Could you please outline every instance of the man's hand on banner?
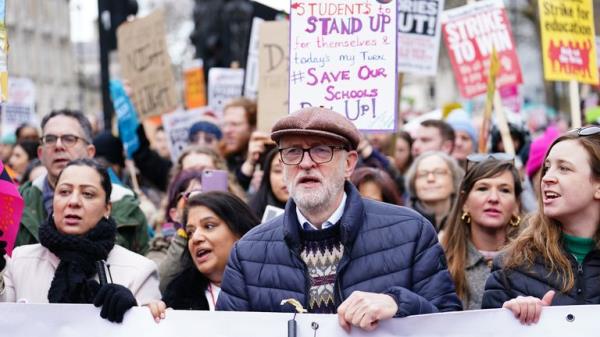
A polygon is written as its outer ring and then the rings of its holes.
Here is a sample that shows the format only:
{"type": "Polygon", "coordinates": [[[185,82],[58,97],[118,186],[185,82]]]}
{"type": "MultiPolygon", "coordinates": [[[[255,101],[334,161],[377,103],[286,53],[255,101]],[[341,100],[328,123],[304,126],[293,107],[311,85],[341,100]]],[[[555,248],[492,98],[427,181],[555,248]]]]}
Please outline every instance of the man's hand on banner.
{"type": "Polygon", "coordinates": [[[528,325],[538,323],[543,305],[544,306],[550,306],[556,291],[550,290],[544,295],[542,299],[530,296],[525,297],[523,296],[519,296],[503,303],[503,307],[512,311],[516,318],[520,320],[521,324],[526,324],[528,325]]]}
{"type": "Polygon", "coordinates": [[[338,307],[338,318],[341,327],[349,333],[352,325],[357,326],[365,330],[370,331],[376,329],[380,320],[392,318],[398,310],[398,306],[395,300],[390,295],[355,291],[338,307]]]}

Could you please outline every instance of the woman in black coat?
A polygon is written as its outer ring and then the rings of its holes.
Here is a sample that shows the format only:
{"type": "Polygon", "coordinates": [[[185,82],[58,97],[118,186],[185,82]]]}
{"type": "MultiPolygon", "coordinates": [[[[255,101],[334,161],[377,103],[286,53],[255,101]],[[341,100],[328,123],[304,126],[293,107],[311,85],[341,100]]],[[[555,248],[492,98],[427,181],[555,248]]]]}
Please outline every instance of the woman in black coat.
{"type": "Polygon", "coordinates": [[[508,308],[524,324],[536,323],[539,319],[543,306],[558,305],[600,304],[600,288],[597,283],[600,278],[600,230],[600,126],[592,126],[572,131],[560,137],[553,142],[544,159],[540,184],[541,196],[539,203],[540,212],[536,214],[530,219],[529,226],[507,248],[505,255],[495,264],[493,274],[487,279],[482,308],[508,308]]]}
{"type": "Polygon", "coordinates": [[[187,248],[181,256],[185,266],[184,270],[167,285],[162,301],[157,301],[149,305],[152,314],[157,322],[164,318],[166,307],[183,310],[214,310],[217,299],[220,292],[221,281],[233,244],[252,228],[260,222],[246,204],[239,198],[228,192],[213,191],[213,192],[200,193],[190,195],[184,210],[182,223],[185,229],[188,241],[187,248]]]}

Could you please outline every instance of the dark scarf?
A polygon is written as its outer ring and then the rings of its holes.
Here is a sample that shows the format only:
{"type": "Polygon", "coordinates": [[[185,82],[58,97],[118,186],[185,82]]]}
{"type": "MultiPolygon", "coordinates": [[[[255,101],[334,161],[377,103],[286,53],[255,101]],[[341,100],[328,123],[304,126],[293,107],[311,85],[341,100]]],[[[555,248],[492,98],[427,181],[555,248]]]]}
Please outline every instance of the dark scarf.
{"type": "Polygon", "coordinates": [[[203,274],[199,272],[195,266],[188,266],[168,284],[162,299],[168,307],[178,310],[209,310],[209,306],[208,301],[205,295],[205,291],[208,287],[209,281],[203,274]]]}
{"type": "Polygon", "coordinates": [[[39,231],[40,243],[59,258],[60,262],[55,272],[48,294],[49,303],[92,303],[97,292],[100,287],[99,283],[91,278],[96,274],[96,261],[105,260],[115,244],[116,232],[116,224],[112,218],[107,219],[103,218],[89,232],[82,236],[74,235],[68,235],[59,233],[55,225],[52,214],[50,214],[48,221],[40,226],[39,231]]]}

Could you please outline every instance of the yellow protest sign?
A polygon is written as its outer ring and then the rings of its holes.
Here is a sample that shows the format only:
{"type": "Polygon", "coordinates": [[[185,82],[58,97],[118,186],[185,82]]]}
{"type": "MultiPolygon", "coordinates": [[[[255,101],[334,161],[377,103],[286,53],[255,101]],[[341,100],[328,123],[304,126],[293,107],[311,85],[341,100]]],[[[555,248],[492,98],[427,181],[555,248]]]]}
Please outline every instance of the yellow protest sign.
{"type": "Polygon", "coordinates": [[[544,76],[546,80],[566,81],[574,80],[584,83],[595,84],[599,83],[595,46],[594,18],[592,0],[540,0],[539,4],[544,70],[544,76]]]}

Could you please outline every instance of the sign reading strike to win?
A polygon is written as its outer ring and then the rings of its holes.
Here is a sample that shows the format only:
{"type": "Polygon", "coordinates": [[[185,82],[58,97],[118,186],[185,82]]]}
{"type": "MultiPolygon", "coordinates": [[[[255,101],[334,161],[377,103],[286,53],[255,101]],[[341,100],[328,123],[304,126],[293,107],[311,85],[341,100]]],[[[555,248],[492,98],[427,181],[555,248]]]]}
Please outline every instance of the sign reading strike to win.
{"type": "Polygon", "coordinates": [[[442,30],[455,76],[461,95],[466,98],[471,98],[486,92],[490,59],[493,49],[497,52],[500,64],[500,68],[496,83],[498,88],[522,83],[522,76],[509,21],[502,0],[489,0],[478,2],[443,12],[442,17],[442,30]]]}
{"type": "Polygon", "coordinates": [[[599,81],[595,51],[594,17],[593,13],[592,0],[565,1],[561,0],[540,0],[539,5],[545,79],[563,81],[572,80],[597,85],[599,81]]]}
{"type": "Polygon", "coordinates": [[[311,106],[322,106],[343,114],[361,130],[393,130],[395,126],[396,78],[396,0],[360,2],[338,0],[317,2],[292,1],[290,20],[291,27],[290,40],[290,80],[289,111],[293,112],[301,108],[311,106]]]}

